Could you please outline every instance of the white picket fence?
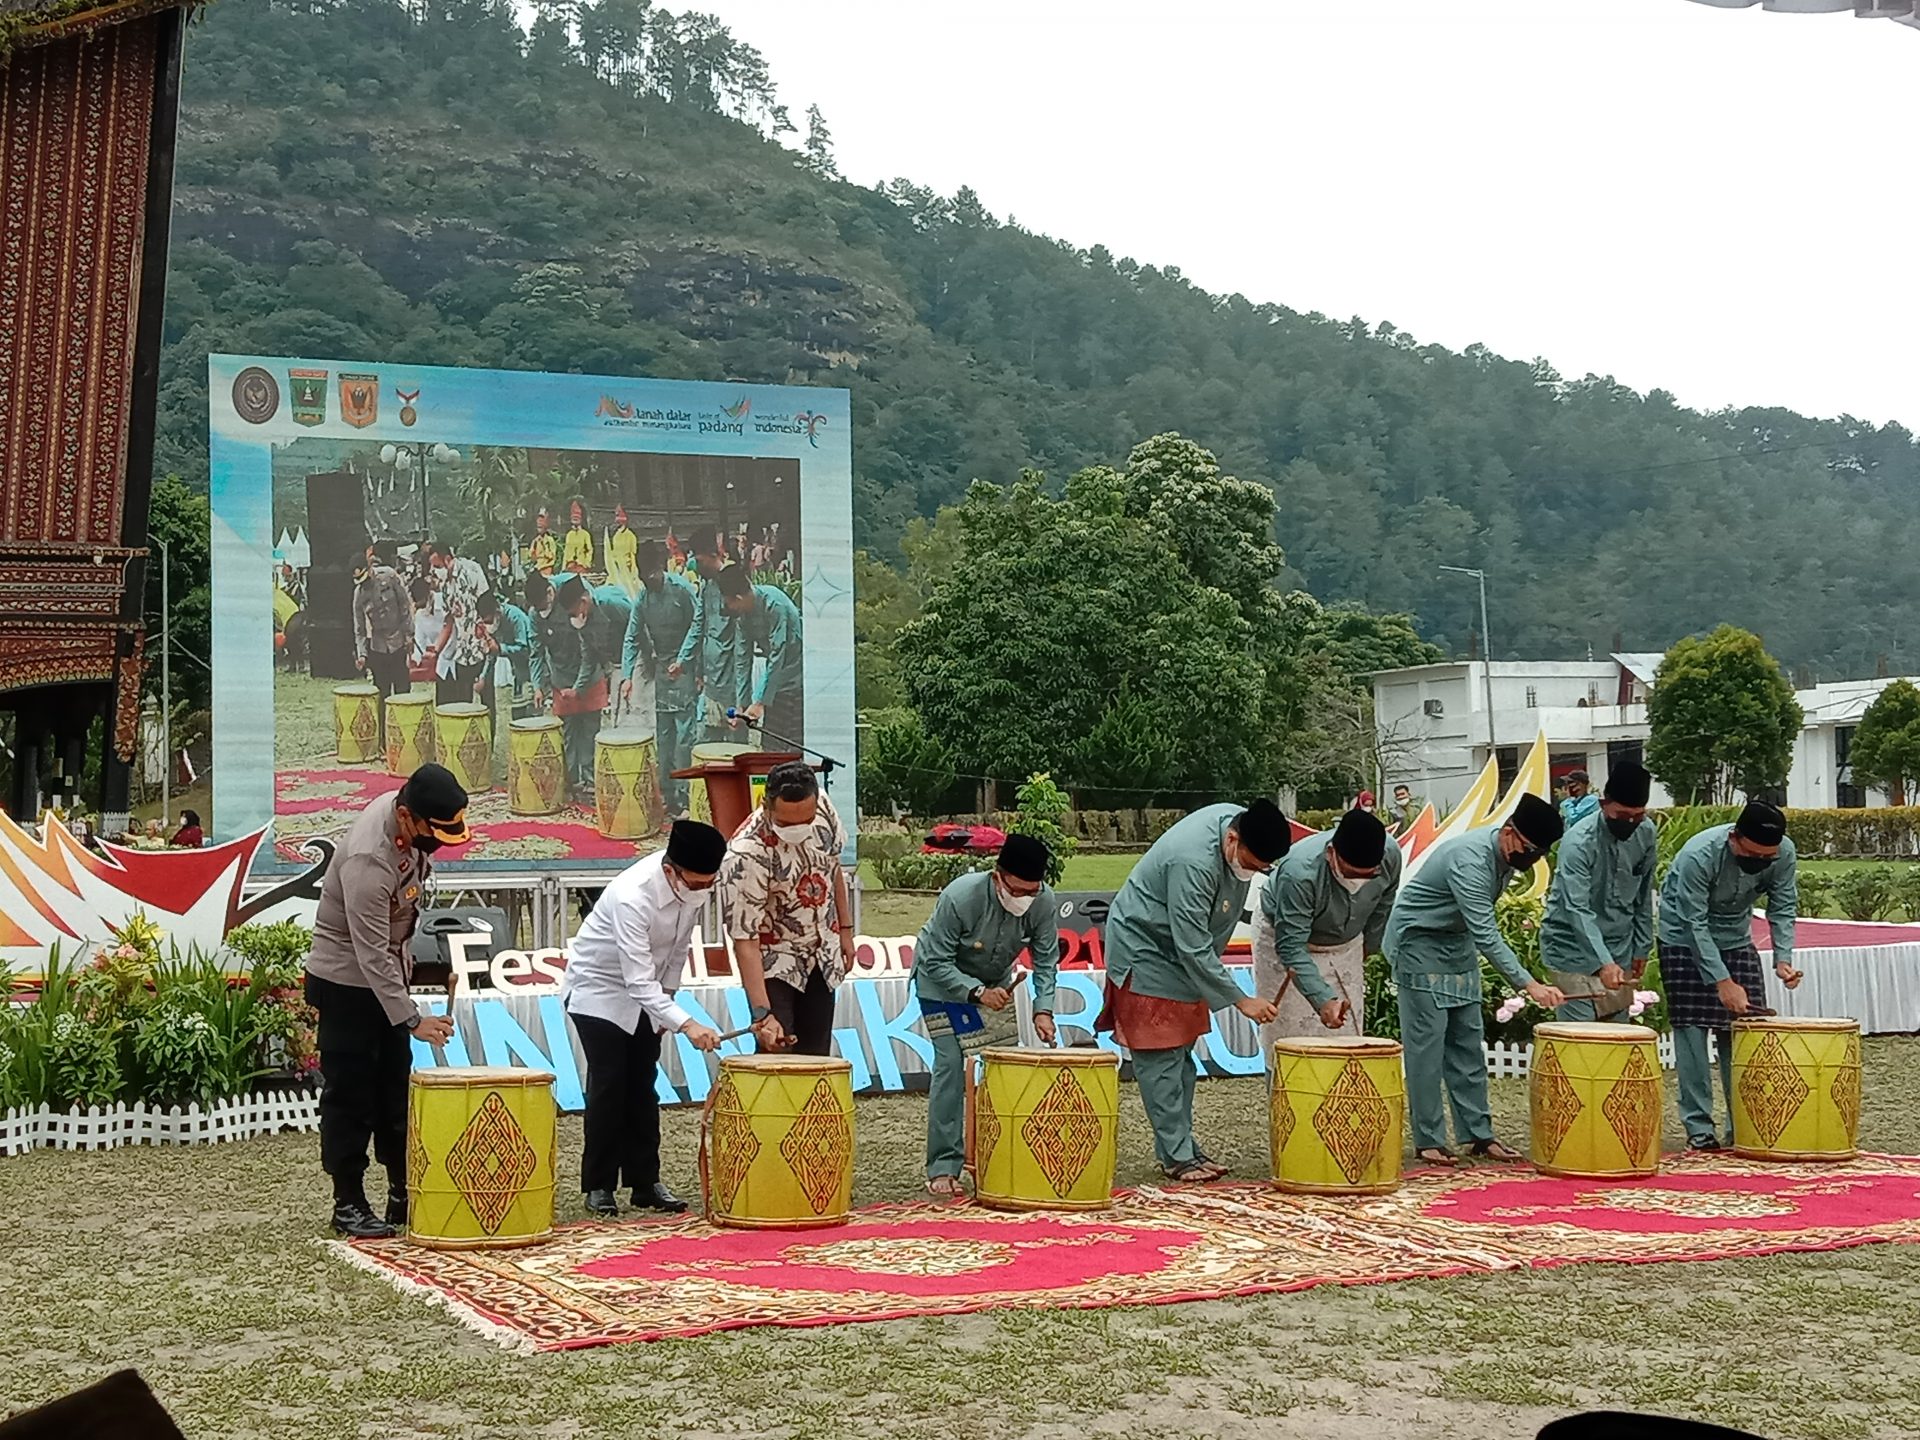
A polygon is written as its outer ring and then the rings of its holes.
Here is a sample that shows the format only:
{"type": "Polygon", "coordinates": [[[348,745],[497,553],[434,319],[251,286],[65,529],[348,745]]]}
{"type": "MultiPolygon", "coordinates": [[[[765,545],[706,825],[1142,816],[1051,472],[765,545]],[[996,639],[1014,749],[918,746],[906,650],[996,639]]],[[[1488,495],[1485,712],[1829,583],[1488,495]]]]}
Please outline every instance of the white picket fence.
{"type": "Polygon", "coordinates": [[[44,1106],[29,1110],[10,1110],[0,1116],[0,1156],[9,1156],[40,1147],[68,1150],[103,1150],[142,1144],[218,1144],[286,1131],[315,1131],[319,1124],[318,1093],[309,1091],[273,1091],[214,1102],[211,1106],[157,1107],[141,1102],[57,1113],[44,1106]]]}
{"type": "MultiPolygon", "coordinates": [[[[1504,1042],[1482,1043],[1490,1078],[1526,1078],[1530,1072],[1533,1049],[1531,1042],[1518,1047],[1504,1042]]],[[[1663,1069],[1670,1070],[1675,1067],[1674,1043],[1671,1034],[1660,1034],[1657,1041],[1659,1061],[1663,1069]]],[[[1708,1038],[1708,1051],[1710,1059],[1717,1057],[1717,1041],[1710,1031],[1708,1038]]]]}

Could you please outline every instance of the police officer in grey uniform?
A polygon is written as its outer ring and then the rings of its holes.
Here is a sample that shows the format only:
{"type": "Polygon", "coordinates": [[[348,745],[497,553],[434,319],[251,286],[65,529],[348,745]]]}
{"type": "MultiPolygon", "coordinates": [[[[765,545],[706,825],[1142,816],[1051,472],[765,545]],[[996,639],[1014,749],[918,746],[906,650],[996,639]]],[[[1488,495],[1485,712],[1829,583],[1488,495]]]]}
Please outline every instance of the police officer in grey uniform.
{"type": "Polygon", "coordinates": [[[432,868],[430,857],[439,847],[467,842],[466,793],[448,769],[430,763],[415,771],[396,794],[365,809],[336,850],[322,884],[304,990],[317,1013],[322,1089],[319,1103],[321,1159],[334,1187],[333,1230],[349,1238],[388,1238],[406,1223],[406,1120],[413,1039],[443,1045],[453,1034],[449,1016],[423,1016],[408,991],[411,964],[408,951],[432,868]],[[369,1138],[376,1157],[387,1173],[389,1197],[385,1218],[374,1215],[363,1188],[369,1138]]]}

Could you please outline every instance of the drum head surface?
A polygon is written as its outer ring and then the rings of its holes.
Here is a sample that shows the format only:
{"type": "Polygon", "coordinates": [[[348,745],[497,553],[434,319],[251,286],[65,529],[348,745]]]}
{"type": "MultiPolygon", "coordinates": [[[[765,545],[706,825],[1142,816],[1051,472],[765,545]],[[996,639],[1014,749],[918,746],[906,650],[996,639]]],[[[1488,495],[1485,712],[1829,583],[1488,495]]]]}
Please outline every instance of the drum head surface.
{"type": "Polygon", "coordinates": [[[1592,1021],[1584,1022],[1564,1022],[1554,1021],[1534,1026],[1534,1034],[1542,1038],[1563,1040],[1623,1043],[1657,1043],[1657,1033],[1648,1027],[1630,1024],[1592,1021]]]}
{"type": "Polygon", "coordinates": [[[471,1087],[521,1084],[530,1085],[551,1084],[556,1077],[551,1072],[515,1067],[436,1067],[429,1069],[416,1069],[412,1075],[413,1083],[424,1086],[471,1087]]]}

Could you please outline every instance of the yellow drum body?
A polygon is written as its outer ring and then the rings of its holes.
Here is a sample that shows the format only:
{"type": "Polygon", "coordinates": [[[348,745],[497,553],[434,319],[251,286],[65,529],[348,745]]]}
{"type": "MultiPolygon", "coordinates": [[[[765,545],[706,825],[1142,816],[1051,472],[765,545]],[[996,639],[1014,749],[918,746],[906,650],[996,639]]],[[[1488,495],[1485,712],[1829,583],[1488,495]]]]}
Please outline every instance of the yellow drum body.
{"type": "Polygon", "coordinates": [[[809,1228],[843,1224],[849,1215],[853,1173],[853,1109],[850,1062],[835,1057],[755,1055],[725,1057],[710,1101],[701,1156],[708,1217],[715,1224],[740,1228],[809,1228]]]}
{"type": "Polygon", "coordinates": [[[1735,1021],[1732,1027],[1733,1133],[1735,1153],[1762,1160],[1829,1160],[1849,1158],[1855,1154],[1862,1091],[1859,1026],[1857,1020],[1777,1017],[1735,1021]]]}
{"type": "Polygon", "coordinates": [[[1271,1058],[1270,1133],[1273,1181],[1277,1188],[1294,1193],[1342,1195],[1384,1194],[1399,1188],[1406,1103],[1401,1043],[1367,1036],[1286,1037],[1275,1042],[1271,1058]]]}
{"type": "Polygon", "coordinates": [[[563,722],[559,717],[545,716],[511,721],[509,737],[507,781],[509,810],[516,815],[543,816],[559,812],[566,797],[566,771],[563,748],[563,722]]]}
{"type": "Polygon", "coordinates": [[[664,811],[659,788],[655,737],[649,730],[601,730],[596,739],[595,794],[599,833],[611,839],[636,840],[654,835],[664,823],[664,811]]]}
{"type": "Polygon", "coordinates": [[[1542,1174],[1575,1178],[1616,1178],[1653,1176],[1659,1168],[1663,1111],[1663,1084],[1655,1031],[1638,1025],[1594,1022],[1552,1022],[1536,1026],[1530,1072],[1531,1129],[1529,1158],[1542,1174]]]}
{"type": "Polygon", "coordinates": [[[409,1238],[415,1243],[443,1250],[525,1245],[549,1236],[555,1218],[556,1126],[551,1073],[529,1069],[448,1067],[414,1071],[410,1096],[408,1134],[409,1238]]]}
{"type": "MultiPolygon", "coordinates": [[[[737,744],[713,742],[696,744],[690,750],[690,764],[695,767],[729,761],[739,755],[751,753],[753,747],[737,744]]],[[[688,804],[690,817],[707,824],[712,824],[712,811],[704,779],[694,778],[689,781],[688,804]]]]}
{"type": "Polygon", "coordinates": [[[1119,1055],[1099,1050],[1006,1047],[984,1049],[974,1095],[973,1168],[978,1202],[996,1209],[1103,1209],[1111,1206],[1118,1138],[1119,1055]]]}
{"type": "Polygon", "coordinates": [[[388,696],[385,701],[387,744],[386,760],[388,772],[394,776],[409,776],[421,766],[434,760],[436,752],[433,698],[428,694],[405,693],[388,696]]]}
{"type": "Polygon", "coordinates": [[[438,762],[450,771],[470,796],[491,791],[493,739],[490,718],[485,707],[477,703],[440,704],[436,711],[438,762]]]}
{"type": "Polygon", "coordinates": [[[379,695],[376,687],[369,683],[350,683],[335,686],[333,690],[333,714],[337,762],[344,764],[359,764],[380,760],[379,719],[379,695]]]}

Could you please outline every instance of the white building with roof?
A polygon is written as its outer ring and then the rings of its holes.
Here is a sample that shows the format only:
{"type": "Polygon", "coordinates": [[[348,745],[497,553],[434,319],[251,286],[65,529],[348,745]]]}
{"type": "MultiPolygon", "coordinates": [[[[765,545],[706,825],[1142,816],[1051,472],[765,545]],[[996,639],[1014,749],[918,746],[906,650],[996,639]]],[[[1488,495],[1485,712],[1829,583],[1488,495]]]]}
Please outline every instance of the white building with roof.
{"type": "MultiPolygon", "coordinates": [[[[1373,676],[1377,750],[1382,764],[1380,803],[1389,803],[1394,785],[1403,783],[1442,812],[1458,803],[1493,754],[1505,785],[1539,734],[1545,733],[1556,780],[1574,769],[1586,770],[1596,790],[1604,785],[1611,764],[1626,759],[1642,761],[1650,730],[1647,701],[1662,654],[1624,651],[1591,661],[1455,661],[1381,672],[1373,676]]],[[[1827,683],[1795,692],[1805,714],[1786,788],[1789,807],[1878,807],[1890,803],[1886,793],[1856,786],[1846,761],[1854,729],[1865,710],[1891,678],[1827,683]]],[[[1671,803],[1671,798],[1656,781],[1651,801],[1656,807],[1671,803]]]]}

